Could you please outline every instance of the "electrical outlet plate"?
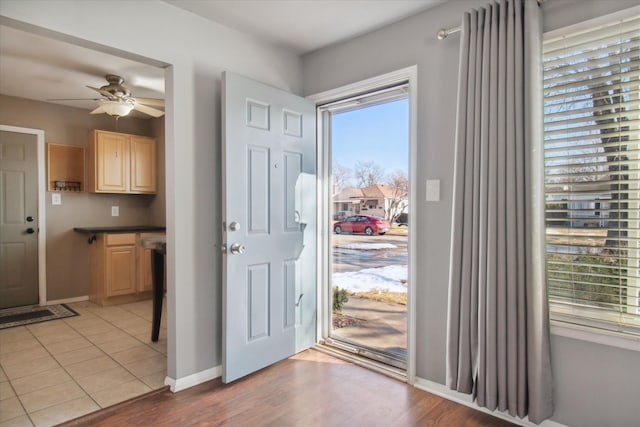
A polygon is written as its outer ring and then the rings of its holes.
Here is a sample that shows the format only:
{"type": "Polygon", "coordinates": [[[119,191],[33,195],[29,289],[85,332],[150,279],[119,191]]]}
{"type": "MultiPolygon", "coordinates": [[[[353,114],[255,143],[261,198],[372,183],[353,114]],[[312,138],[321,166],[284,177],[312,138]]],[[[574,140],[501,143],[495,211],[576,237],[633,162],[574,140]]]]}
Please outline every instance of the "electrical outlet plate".
{"type": "Polygon", "coordinates": [[[435,179],[433,180],[426,180],[426,201],[440,201],[440,180],[435,179]]]}
{"type": "Polygon", "coordinates": [[[52,205],[61,205],[62,203],[61,198],[61,194],[59,193],[53,193],[51,194],[52,200],[52,205]]]}
{"type": "Polygon", "coordinates": [[[119,216],[119,206],[112,206],[111,209],[111,216],[119,216]]]}

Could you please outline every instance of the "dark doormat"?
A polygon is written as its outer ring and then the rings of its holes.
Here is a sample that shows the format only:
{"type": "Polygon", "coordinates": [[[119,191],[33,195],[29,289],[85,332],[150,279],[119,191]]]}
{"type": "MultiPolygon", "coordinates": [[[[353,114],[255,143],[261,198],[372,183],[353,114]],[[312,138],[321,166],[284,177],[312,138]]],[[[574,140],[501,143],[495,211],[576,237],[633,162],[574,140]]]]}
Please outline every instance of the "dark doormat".
{"type": "Polygon", "coordinates": [[[57,305],[41,306],[38,305],[17,307],[0,310],[0,329],[4,329],[18,326],[22,326],[52,320],[65,318],[69,317],[78,316],[79,314],[64,304],[55,304],[57,305]]]}

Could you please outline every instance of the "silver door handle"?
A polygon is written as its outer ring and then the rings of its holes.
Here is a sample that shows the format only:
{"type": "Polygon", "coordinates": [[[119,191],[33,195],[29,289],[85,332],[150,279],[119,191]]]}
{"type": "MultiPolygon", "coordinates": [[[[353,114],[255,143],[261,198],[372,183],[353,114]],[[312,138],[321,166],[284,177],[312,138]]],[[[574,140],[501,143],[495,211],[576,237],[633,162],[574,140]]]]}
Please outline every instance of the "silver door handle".
{"type": "Polygon", "coordinates": [[[238,243],[233,243],[230,247],[230,253],[233,254],[241,254],[245,253],[246,249],[247,248],[243,245],[238,243]]]}

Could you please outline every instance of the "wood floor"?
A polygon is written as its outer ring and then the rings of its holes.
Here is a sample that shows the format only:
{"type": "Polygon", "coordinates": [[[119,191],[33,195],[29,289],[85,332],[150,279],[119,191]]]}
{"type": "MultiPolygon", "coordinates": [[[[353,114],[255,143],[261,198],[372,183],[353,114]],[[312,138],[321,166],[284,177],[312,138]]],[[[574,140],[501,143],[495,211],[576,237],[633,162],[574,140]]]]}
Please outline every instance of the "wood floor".
{"type": "Polygon", "coordinates": [[[228,385],[224,385],[217,379],[174,394],[167,390],[134,401],[121,404],[67,423],[66,426],[187,426],[200,425],[259,426],[447,426],[512,426],[513,424],[425,392],[393,379],[314,350],[309,350],[228,385]]]}

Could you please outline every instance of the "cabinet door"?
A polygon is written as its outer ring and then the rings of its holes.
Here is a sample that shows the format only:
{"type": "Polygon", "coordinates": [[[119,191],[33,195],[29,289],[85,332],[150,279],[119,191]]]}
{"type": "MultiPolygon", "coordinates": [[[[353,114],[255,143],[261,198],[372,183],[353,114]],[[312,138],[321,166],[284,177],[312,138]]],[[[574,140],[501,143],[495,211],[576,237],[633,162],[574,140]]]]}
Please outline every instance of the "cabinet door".
{"type": "Polygon", "coordinates": [[[130,136],[130,191],[141,193],[154,193],[157,191],[156,184],[156,144],[154,139],[145,137],[135,136],[130,136]]]}
{"type": "Polygon", "coordinates": [[[132,294],[136,293],[136,245],[129,246],[112,246],[106,248],[106,297],[132,294]]]}
{"type": "Polygon", "coordinates": [[[114,192],[126,192],[128,188],[127,176],[128,172],[129,145],[128,136],[120,134],[105,132],[96,132],[95,144],[96,186],[95,191],[114,192]]]}

